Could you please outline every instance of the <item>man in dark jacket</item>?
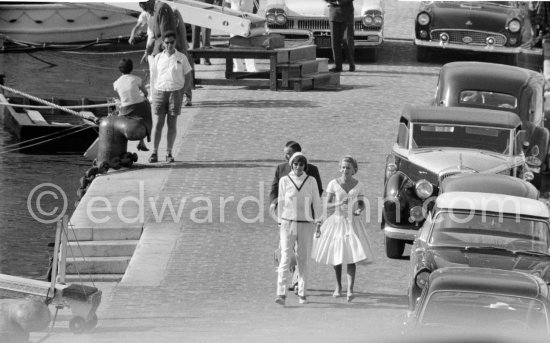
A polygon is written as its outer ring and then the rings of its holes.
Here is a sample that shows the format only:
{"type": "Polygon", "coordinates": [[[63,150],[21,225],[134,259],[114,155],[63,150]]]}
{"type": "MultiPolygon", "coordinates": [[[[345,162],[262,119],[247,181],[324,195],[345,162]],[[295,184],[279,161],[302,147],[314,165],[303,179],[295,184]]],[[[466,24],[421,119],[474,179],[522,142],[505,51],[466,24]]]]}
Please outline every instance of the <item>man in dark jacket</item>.
{"type": "MultiPolygon", "coordinates": [[[[284,155],[286,162],[282,163],[277,166],[271,188],[270,197],[270,213],[276,217],[278,201],[279,180],[290,173],[291,167],[288,161],[293,154],[297,152],[301,152],[301,146],[296,141],[290,141],[285,144],[284,155]]],[[[316,179],[320,197],[323,194],[323,188],[319,172],[317,167],[307,162],[307,168],[305,171],[306,174],[316,179]]],[[[298,284],[297,277],[297,265],[295,265],[293,270],[291,266],[291,272],[293,272],[293,279],[292,286],[288,288],[297,294],[298,289],[297,284],[298,284]]]]}
{"type": "MultiPolygon", "coordinates": [[[[296,141],[290,141],[286,143],[284,150],[284,156],[287,162],[282,163],[278,165],[275,172],[275,176],[272,183],[270,195],[270,211],[275,211],[277,206],[278,194],[278,186],[280,178],[289,174],[291,167],[288,162],[289,158],[296,152],[301,152],[301,146],[296,141]]],[[[314,177],[317,183],[319,191],[320,197],[323,192],[323,188],[320,176],[318,169],[315,165],[308,163],[305,171],[308,176],[314,177]]]]}
{"type": "Polygon", "coordinates": [[[342,45],[344,45],[349,65],[349,71],[355,71],[355,67],[354,24],[354,11],[353,0],[326,0],[329,4],[329,20],[331,32],[331,44],[335,66],[329,70],[332,72],[341,72],[343,60],[342,45]]]}

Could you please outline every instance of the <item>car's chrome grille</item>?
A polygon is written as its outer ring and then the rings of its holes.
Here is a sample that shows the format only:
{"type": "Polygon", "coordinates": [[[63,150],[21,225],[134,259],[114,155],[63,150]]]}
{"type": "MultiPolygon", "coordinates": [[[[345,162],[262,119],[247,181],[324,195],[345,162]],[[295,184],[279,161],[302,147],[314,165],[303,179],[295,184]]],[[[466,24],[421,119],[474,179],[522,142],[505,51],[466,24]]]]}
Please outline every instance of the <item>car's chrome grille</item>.
{"type": "Polygon", "coordinates": [[[487,45],[486,41],[487,37],[493,37],[495,40],[495,46],[504,46],[507,40],[506,36],[498,33],[494,33],[479,31],[468,30],[440,29],[432,30],[430,34],[432,40],[440,40],[440,34],[445,33],[449,34],[449,43],[457,44],[476,45],[487,45]],[[469,42],[467,41],[472,40],[469,42]]]}
{"type": "MultiPolygon", "coordinates": [[[[298,29],[314,31],[330,31],[330,25],[328,19],[288,19],[286,23],[282,25],[278,25],[274,23],[268,24],[269,28],[278,29],[298,29]]],[[[354,29],[357,31],[378,31],[382,28],[379,26],[372,26],[364,27],[361,20],[355,20],[354,25],[354,29]]]]}
{"type": "Polygon", "coordinates": [[[268,24],[268,27],[272,29],[292,29],[294,26],[294,20],[290,19],[288,20],[287,20],[285,24],[281,25],[279,25],[272,23],[268,24]]]}
{"type": "Polygon", "coordinates": [[[316,30],[330,30],[330,27],[328,19],[301,19],[297,20],[297,28],[299,29],[316,30]]]}

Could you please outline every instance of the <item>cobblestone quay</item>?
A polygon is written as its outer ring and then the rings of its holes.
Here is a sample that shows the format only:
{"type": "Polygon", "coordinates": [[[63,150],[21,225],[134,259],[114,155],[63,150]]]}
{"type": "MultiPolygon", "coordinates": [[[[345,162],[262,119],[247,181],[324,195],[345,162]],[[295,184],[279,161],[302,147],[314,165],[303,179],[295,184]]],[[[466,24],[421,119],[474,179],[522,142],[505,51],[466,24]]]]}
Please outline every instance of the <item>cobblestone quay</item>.
{"type": "MultiPolygon", "coordinates": [[[[140,153],[141,168],[157,168],[164,180],[157,194],[152,194],[158,211],[165,200],[184,209],[172,215],[167,209],[160,219],[149,209],[144,223],[144,235],[123,281],[118,284],[100,284],[104,298],[99,310],[99,325],[93,331],[76,336],[67,330],[67,315],[61,314],[58,325],[44,338],[45,333],[37,333],[32,338],[46,342],[329,342],[401,341],[399,334],[407,305],[406,290],[408,260],[390,260],[385,257],[377,199],[382,195],[385,158],[397,135],[397,122],[403,105],[429,103],[434,93],[440,63],[416,64],[412,40],[415,3],[388,1],[386,7],[386,41],[381,50],[377,64],[359,64],[356,72],[343,72],[339,88],[302,92],[273,92],[266,88],[258,89],[235,86],[205,86],[194,91],[193,107],[186,107],[181,118],[174,164],[146,164],[148,155],[140,153]],[[338,161],[345,153],[356,157],[359,163],[358,179],[366,185],[370,211],[368,228],[376,256],[374,264],[358,267],[355,289],[357,296],[352,303],[346,303],[345,298],[333,298],[334,276],[332,267],[311,263],[309,305],[299,305],[297,297],[289,293],[285,308],[274,303],[276,280],[273,253],[278,244],[277,224],[269,215],[268,195],[275,165],[281,162],[283,145],[288,139],[300,142],[307,157],[319,167],[324,186],[338,175],[338,161]]],[[[224,60],[213,60],[213,66],[198,65],[197,73],[224,73],[224,60]]],[[[134,173],[136,181],[150,182],[141,176],[139,167],[126,173],[134,173]]]]}

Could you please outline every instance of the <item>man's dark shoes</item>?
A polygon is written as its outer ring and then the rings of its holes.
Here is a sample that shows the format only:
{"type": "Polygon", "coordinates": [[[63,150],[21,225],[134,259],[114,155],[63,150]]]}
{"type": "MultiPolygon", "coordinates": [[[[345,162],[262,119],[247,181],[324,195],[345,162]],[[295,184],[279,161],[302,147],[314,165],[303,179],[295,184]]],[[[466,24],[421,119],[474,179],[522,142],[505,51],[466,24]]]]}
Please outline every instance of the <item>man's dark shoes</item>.
{"type": "Polygon", "coordinates": [[[166,157],[166,162],[171,163],[173,163],[175,161],[173,156],[171,154],[167,154],[166,157]]]}
{"type": "Polygon", "coordinates": [[[158,155],[155,153],[153,153],[149,158],[149,163],[154,163],[158,162],[158,155]]]}
{"type": "Polygon", "coordinates": [[[349,71],[352,72],[354,72],[356,70],[356,66],[354,65],[350,65],[349,67],[349,71]]]}
{"type": "Polygon", "coordinates": [[[341,68],[335,67],[332,68],[331,69],[330,67],[329,72],[342,72],[342,68],[340,67],[341,68]]]}

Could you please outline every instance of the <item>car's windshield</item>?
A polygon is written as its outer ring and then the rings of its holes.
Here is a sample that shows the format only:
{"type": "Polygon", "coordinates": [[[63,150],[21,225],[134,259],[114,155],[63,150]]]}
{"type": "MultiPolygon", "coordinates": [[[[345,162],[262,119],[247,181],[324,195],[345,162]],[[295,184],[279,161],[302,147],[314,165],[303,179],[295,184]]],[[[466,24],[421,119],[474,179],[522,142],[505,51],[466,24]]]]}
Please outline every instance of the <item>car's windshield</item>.
{"type": "Polygon", "coordinates": [[[513,110],[517,109],[518,101],[516,97],[508,94],[484,91],[470,90],[464,90],[460,92],[459,100],[460,104],[469,105],[482,108],[486,108],[504,110],[513,110]]]}
{"type": "Polygon", "coordinates": [[[524,250],[545,253],[549,253],[549,242],[550,236],[547,222],[520,216],[508,216],[500,214],[492,214],[480,212],[442,211],[437,213],[433,220],[433,227],[428,240],[430,244],[439,245],[448,245],[462,247],[493,247],[511,250],[524,250]]]}
{"type": "Polygon", "coordinates": [[[419,321],[421,325],[463,327],[484,330],[489,329],[512,330],[526,332],[534,331],[548,333],[547,309],[544,304],[536,299],[517,296],[481,293],[452,291],[438,291],[429,295],[419,321]]]}
{"type": "Polygon", "coordinates": [[[477,149],[486,150],[502,154],[506,154],[512,150],[509,149],[511,136],[511,129],[475,126],[454,125],[426,123],[414,123],[412,133],[412,148],[422,148],[445,147],[477,149]]]}

